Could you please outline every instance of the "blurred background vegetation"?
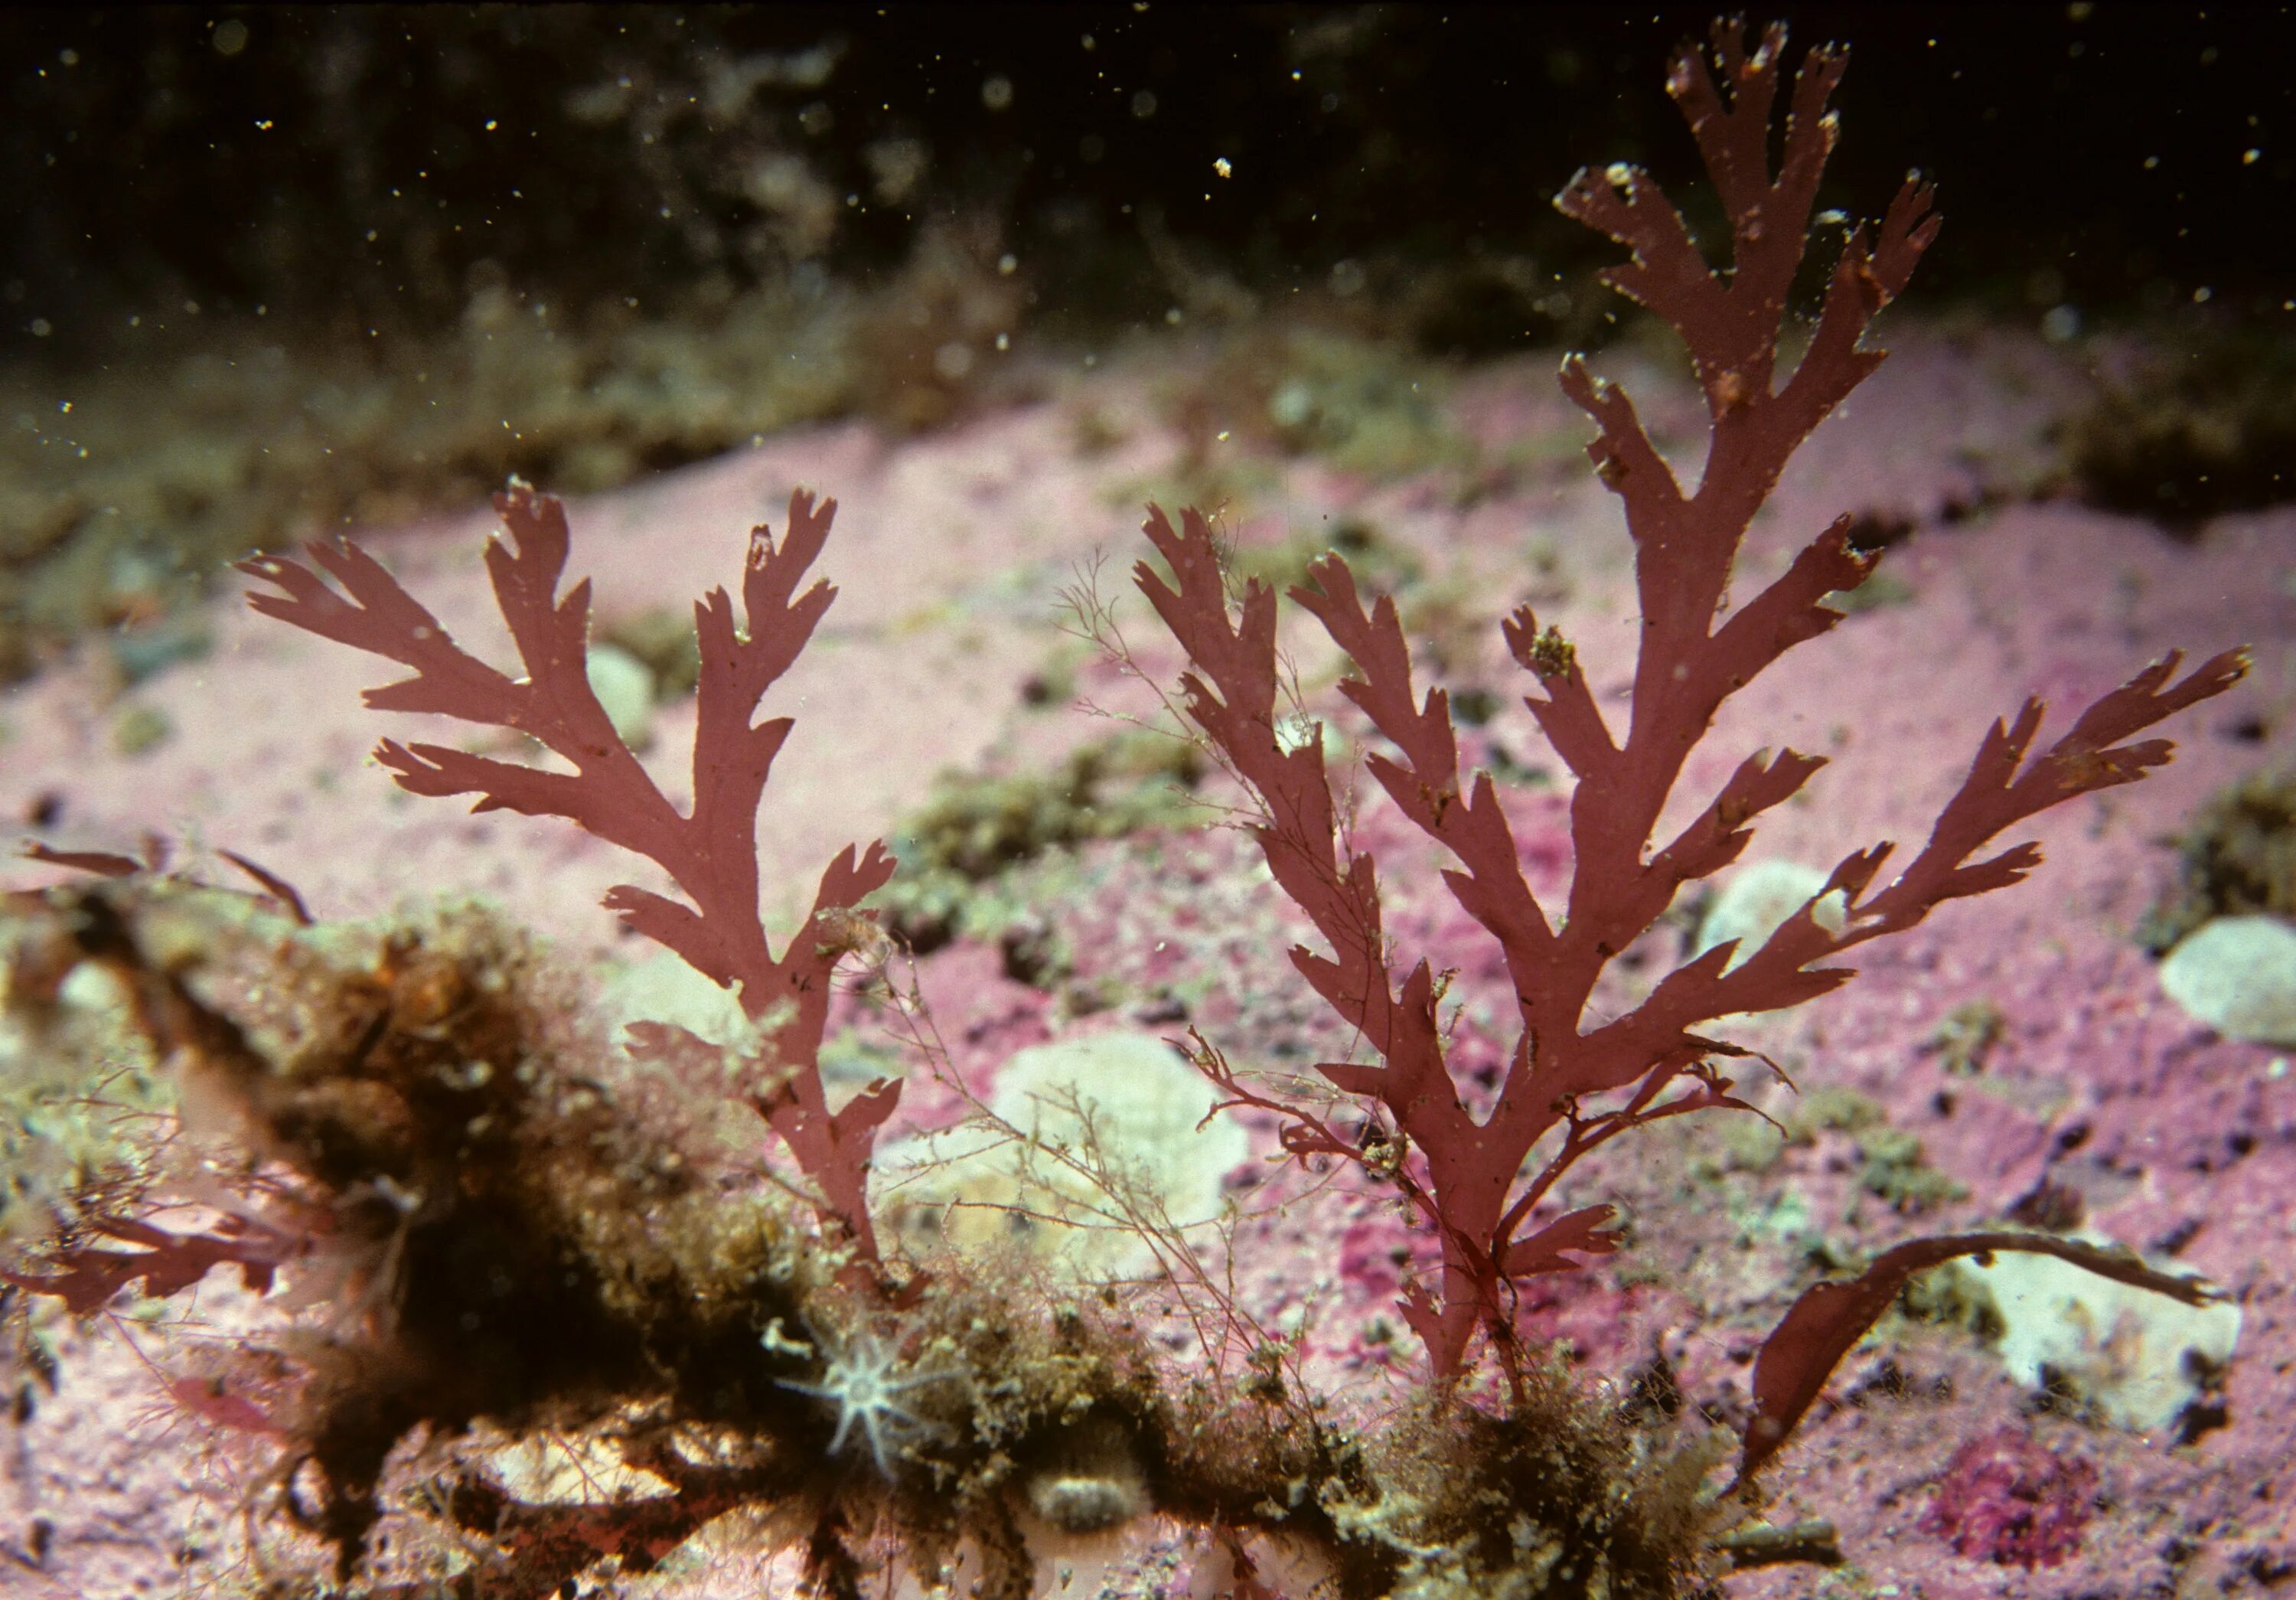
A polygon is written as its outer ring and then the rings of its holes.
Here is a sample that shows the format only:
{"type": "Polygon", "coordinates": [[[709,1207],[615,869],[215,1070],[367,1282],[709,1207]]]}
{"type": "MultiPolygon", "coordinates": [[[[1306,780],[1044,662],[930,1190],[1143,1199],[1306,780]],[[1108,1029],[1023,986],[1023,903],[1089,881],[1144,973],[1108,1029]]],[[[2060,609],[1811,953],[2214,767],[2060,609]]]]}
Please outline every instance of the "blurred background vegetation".
{"type": "MultiPolygon", "coordinates": [[[[326,529],[468,505],[512,472],[571,493],[605,488],[805,421],[857,415],[916,431],[1029,392],[1048,363],[1087,352],[1185,349],[1259,392],[1280,443],[1346,441],[1330,393],[1426,394],[1457,364],[1608,338],[1615,307],[1590,278],[1615,253],[1545,203],[1580,164],[1630,159],[1687,193],[1696,159],[1660,85],[1667,50],[1706,28],[1711,7],[1184,6],[69,7],[0,9],[0,175],[12,212],[0,247],[0,682],[96,627],[114,630],[128,677],[200,646],[171,619],[225,558],[326,529]]],[[[1784,5],[1797,51],[1828,37],[1854,43],[1844,144],[1823,203],[1873,211],[1916,163],[1939,176],[1949,234],[1924,272],[1923,306],[2034,327],[2061,342],[2114,325],[2166,331],[2168,355],[2068,424],[2069,460],[2091,460],[2099,496],[2185,518],[2278,498],[2296,425],[2286,355],[2296,185],[2285,65],[2296,33],[2280,9],[2080,4],[2015,7],[1784,5]]]]}

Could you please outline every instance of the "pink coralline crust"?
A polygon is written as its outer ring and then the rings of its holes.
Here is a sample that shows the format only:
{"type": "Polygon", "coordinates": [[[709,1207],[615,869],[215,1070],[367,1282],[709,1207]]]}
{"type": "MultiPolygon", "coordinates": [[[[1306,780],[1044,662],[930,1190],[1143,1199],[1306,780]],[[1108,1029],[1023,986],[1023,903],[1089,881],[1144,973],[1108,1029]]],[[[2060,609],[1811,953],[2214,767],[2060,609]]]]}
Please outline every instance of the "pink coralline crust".
{"type": "Polygon", "coordinates": [[[1950,1460],[1923,1525],[1943,1538],[1963,1556],[2030,1569],[2061,1564],[2079,1548],[2083,1529],[2090,1519],[2098,1475],[2094,1465],[2082,1457],[2053,1452],[2013,1428],[2005,1428],[1964,1444],[1950,1460]]]}
{"type": "MultiPolygon", "coordinates": [[[[2174,863],[2160,844],[2207,794],[2265,756],[2239,729],[2275,711],[2296,632],[2296,599],[2283,586],[2296,511],[2225,520],[2193,546],[2069,504],[2041,504],[1923,530],[1888,559],[1904,600],[1859,613],[1810,653],[1809,672],[1759,680],[1726,707],[1703,784],[1727,776],[1726,753],[1783,735],[1830,751],[1820,805],[1771,812],[1765,854],[1820,863],[1845,835],[1916,836],[1965,751],[1970,713],[2044,677],[2074,702],[2173,641],[2257,640],[2261,670],[2187,734],[2179,762],[2046,828],[2048,869],[2028,892],[1953,908],[1870,959],[1860,982],[1748,1035],[1805,1085],[1853,1087],[1922,1138],[1930,1165],[1969,1188],[1921,1226],[1980,1227],[2046,1177],[2082,1192],[2092,1227],[2148,1250],[2185,1238],[2177,1259],[2244,1292],[2243,1343],[2226,1383],[2231,1422],[2191,1444],[2095,1431],[2080,1442],[2116,1492],[2063,1563],[2038,1576],[1962,1557],[1908,1514],[1953,1452],[2017,1403],[1994,1357],[1959,1330],[1889,1325],[1878,1350],[1856,1353],[1775,1474],[1775,1517],[1828,1516],[1868,1577],[1942,1600],[2138,1600],[2201,1570],[2237,1594],[2289,1566],[2296,1309],[2283,1272],[2296,1177],[2296,1073],[2272,1075],[2275,1050],[2213,1038],[2160,999],[2149,962],[2125,938],[2174,863]],[[1998,1005],[2003,1033],[1974,1074],[1953,1071],[1924,1042],[1954,1008],[1980,998],[1998,1005]],[[2181,1539],[2199,1551],[2179,1569],[2163,1555],[2181,1539]],[[1906,1381],[1869,1383],[1886,1358],[1906,1381]]],[[[791,671],[806,726],[840,730],[785,750],[760,832],[766,860],[822,860],[849,838],[893,832],[938,770],[1097,731],[1089,719],[1032,709],[1019,688],[1046,647],[1031,628],[1093,537],[1100,463],[1073,461],[1067,409],[1051,404],[988,417],[956,434],[879,450],[855,429],[800,435],[582,509],[601,592],[678,601],[718,578],[729,547],[693,529],[742,527],[801,477],[850,487],[838,534],[852,572],[819,654],[791,671]],[[1033,589],[928,614],[960,555],[1033,589]],[[969,529],[964,546],[895,545],[900,529],[969,529]],[[856,766],[851,751],[890,748],[903,760],[856,766]]],[[[242,847],[297,883],[327,920],[377,912],[417,883],[509,898],[575,963],[617,954],[595,901],[625,866],[577,833],[406,805],[357,767],[370,661],[218,607],[215,657],[139,691],[177,726],[177,737],[133,758],[108,745],[86,675],[60,669],[0,697],[14,736],[0,763],[0,817],[24,816],[45,792],[66,801],[58,844],[123,845],[151,827],[242,847]],[[291,695],[307,703],[308,760],[291,760],[262,710],[291,695]]],[[[1626,1257],[1688,1407],[1735,1415],[1754,1343],[1803,1281],[1809,1242],[1878,1250],[1909,1226],[1859,1192],[1847,1134],[1788,1146],[1771,1166],[1702,1177],[1724,1130],[1692,1118],[1574,1194],[1666,1217],[1626,1257]]],[[[1300,991],[1282,955],[1305,923],[1251,874],[1248,841],[1219,832],[1088,846],[1072,883],[1032,902],[1076,963],[1072,981],[1126,1007],[1144,999],[1159,940],[1187,952],[1189,1019],[1251,1043],[1255,1063],[1286,1071],[1349,1048],[1344,1031],[1300,991]]],[[[202,1506],[230,1526],[237,1490],[187,1497],[217,1445],[209,1430],[137,1423],[159,1397],[149,1374],[101,1323],[69,1341],[65,1385],[20,1432],[35,1474],[0,1486],[10,1527],[47,1516],[71,1592],[111,1596],[179,1583],[178,1532],[202,1506]]],[[[1965,459],[2018,472],[2071,366],[2035,344],[1915,332],[1849,414],[1821,431],[1751,541],[1756,562],[1782,562],[1798,529],[1867,495],[1931,509],[1955,492],[1965,459]]],[[[1512,595],[1526,515],[1560,549],[1571,598],[1556,611],[1564,632],[1598,644],[1634,612],[1598,483],[1527,490],[1459,513],[1416,484],[1327,499],[1306,463],[1289,465],[1287,507],[1367,517],[1424,562],[1512,595]]],[[[1238,1286],[1256,1309],[1309,1297],[1308,1358],[1357,1404],[1382,1405],[1419,1363],[1380,1293],[1340,1272],[1341,1235],[1408,1242],[1389,1201],[1333,1205],[1329,1194],[1239,1230],[1238,1286]]],[[[959,944],[919,964],[935,1021],[968,1079],[1063,1019],[1053,997],[1004,979],[994,947],[959,944]]],[[[464,526],[378,539],[460,636],[485,636],[489,597],[466,570],[478,529],[464,526]]],[[[1370,796],[1357,824],[1392,875],[1396,923],[1414,942],[1459,914],[1440,883],[1405,870],[1410,827],[1370,796]]],[[[1546,415],[1547,373],[1538,362],[1480,377],[1478,406],[1546,415]]],[[[1545,893],[1547,791],[1508,789],[1528,876],[1545,893]]],[[[1782,1567],[1731,1578],[1733,1600],[1807,1600],[1810,1571],[1782,1567]]],[[[1539,756],[1521,707],[1504,706],[1488,730],[1522,763],[1539,756]]],[[[736,1561],[722,1549],[664,1594],[720,1594],[736,1561]]],[[[903,1097],[905,1120],[939,1126],[946,1110],[922,1071],[903,1097]]],[[[209,1318],[246,1297],[218,1274],[199,1302],[209,1318]]],[[[663,743],[682,749],[692,711],[663,710],[663,743]]],[[[1145,471],[1160,439],[1147,432],[1118,465],[1145,471]]],[[[1549,1281],[1593,1305],[1612,1302],[1573,1276],[1549,1281]]],[[[1783,1118],[1798,1102],[1773,1084],[1762,1104],[1783,1118]]]]}
{"type": "MultiPolygon", "coordinates": [[[[1001,952],[994,947],[964,939],[915,963],[914,974],[922,1015],[931,1019],[934,1050],[945,1058],[950,1077],[919,1071],[908,1079],[899,1111],[889,1128],[895,1134],[910,1134],[946,1128],[963,1119],[968,1109],[958,1084],[984,1094],[992,1084],[996,1070],[1014,1053],[1052,1039],[1050,996],[1004,975],[1001,952]]],[[[851,1029],[865,1039],[882,1032],[882,1015],[857,994],[840,993],[831,1010],[832,1033],[851,1029]]]]}
{"type": "Polygon", "coordinates": [[[1341,1236],[1338,1261],[1341,1276],[1350,1290],[1376,1302],[1390,1299],[1400,1290],[1406,1269],[1424,1270],[1428,1264],[1428,1253],[1392,1210],[1384,1210],[1360,1218],[1349,1224],[1341,1236]]]}

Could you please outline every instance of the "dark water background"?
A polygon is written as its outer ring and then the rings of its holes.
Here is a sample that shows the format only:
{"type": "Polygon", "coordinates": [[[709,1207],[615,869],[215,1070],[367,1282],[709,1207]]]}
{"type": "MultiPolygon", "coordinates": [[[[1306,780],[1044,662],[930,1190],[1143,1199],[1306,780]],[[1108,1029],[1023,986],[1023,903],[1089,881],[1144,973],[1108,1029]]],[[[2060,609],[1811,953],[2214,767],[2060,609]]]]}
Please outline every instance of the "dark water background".
{"type": "MultiPolygon", "coordinates": [[[[1616,250],[1554,215],[1546,201],[1583,163],[1644,162],[1702,217],[1694,152],[1662,87],[1668,51],[1711,21],[1707,7],[1195,6],[20,7],[0,12],[9,115],[0,121],[0,674],[22,672],[92,627],[140,626],[232,554],[311,529],[466,504],[512,471],[571,491],[606,488],[797,422],[859,414],[902,429],[939,427],[986,402],[1027,362],[1118,343],[1226,337],[1283,318],[1338,329],[1406,359],[1456,363],[1610,338],[1618,306],[1590,282],[1616,250]]],[[[1919,305],[2073,333],[2125,325],[2171,339],[2280,349],[2296,283],[2296,172],[2288,7],[2079,4],[1785,6],[1792,54],[1824,39],[1851,44],[1842,144],[1820,203],[1871,215],[1914,166],[1937,176],[1948,232],[1923,267],[1919,305]]]]}

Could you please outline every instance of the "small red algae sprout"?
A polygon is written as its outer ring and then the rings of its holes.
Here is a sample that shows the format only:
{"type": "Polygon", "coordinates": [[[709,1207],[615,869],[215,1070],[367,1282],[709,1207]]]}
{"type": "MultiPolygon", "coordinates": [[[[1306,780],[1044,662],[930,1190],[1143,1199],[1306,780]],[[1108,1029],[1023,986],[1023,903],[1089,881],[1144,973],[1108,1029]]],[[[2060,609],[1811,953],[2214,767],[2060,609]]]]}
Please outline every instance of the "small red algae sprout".
{"type": "Polygon", "coordinates": [[[2078,1550],[2082,1530],[2090,1518],[2098,1478],[2094,1465],[2079,1456],[2053,1452],[2013,1428],[2005,1428],[1964,1444],[1949,1460],[1923,1524],[1926,1530],[1945,1538],[1960,1556],[2028,1569],[2060,1564],[2078,1550]]]}
{"type": "MultiPolygon", "coordinates": [[[[742,586],[745,620],[739,628],[723,587],[694,604],[700,657],[691,812],[679,812],[618,734],[588,681],[589,580],[557,597],[570,540],[562,504],[516,483],[495,499],[510,539],[488,542],[487,569],[527,675],[516,681],[465,652],[380,563],[356,545],[311,546],[310,558],[343,587],[340,595],[309,568],[275,555],[249,559],[240,570],[280,591],[250,595],[255,611],[413,669],[415,676],[364,694],[370,708],[442,715],[527,734],[571,766],[571,772],[547,771],[436,745],[382,741],[375,757],[410,793],[480,796],[473,808],[562,817],[663,867],[692,904],[625,884],[609,891],[605,906],[739,998],[768,1046],[745,1097],[783,1142],[818,1191],[821,1214],[872,1264],[878,1255],[865,1195],[871,1145],[899,1099],[899,1082],[882,1079],[832,1112],[817,1066],[835,965],[865,930],[853,908],[891,877],[896,863],[879,842],[842,851],[824,872],[810,914],[776,956],[761,922],[755,820],[774,760],[794,724],[787,716],[751,723],[762,697],[795,661],[837,593],[825,580],[796,592],[829,535],[837,504],[793,492],[781,544],[763,524],[752,529],[742,586]]],[[[673,1030],[655,1024],[640,1031],[639,1047],[659,1056],[677,1047],[673,1030]]]]}

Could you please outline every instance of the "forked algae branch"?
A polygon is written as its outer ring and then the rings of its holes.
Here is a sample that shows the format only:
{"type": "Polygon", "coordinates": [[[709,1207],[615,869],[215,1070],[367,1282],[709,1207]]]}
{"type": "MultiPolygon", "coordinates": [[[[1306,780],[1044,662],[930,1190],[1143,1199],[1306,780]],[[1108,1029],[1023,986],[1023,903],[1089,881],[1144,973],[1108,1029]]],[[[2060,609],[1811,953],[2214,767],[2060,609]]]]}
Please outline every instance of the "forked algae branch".
{"type": "MultiPolygon", "coordinates": [[[[1509,652],[1535,685],[1523,702],[1572,776],[1570,883],[1559,915],[1538,903],[1491,775],[1463,775],[1447,692],[1414,693],[1411,649],[1391,598],[1365,603],[1344,556],[1327,554],[1290,593],[1353,665],[1341,689],[1385,743],[1365,765],[1395,808],[1450,855],[1450,893],[1503,952],[1520,1026],[1495,1109],[1479,1122],[1447,1071],[1437,977],[1450,952],[1400,952],[1384,930],[1376,862],[1348,841],[1319,736],[1283,737],[1276,595],[1247,579],[1236,606],[1208,519],[1151,510],[1145,533],[1164,567],[1141,562],[1136,582],[1188,657],[1179,709],[1259,805],[1250,830],[1278,886],[1305,912],[1329,950],[1295,949],[1300,973],[1382,1060],[1317,1066],[1334,1088],[1377,1109],[1367,1133],[1344,1131],[1310,1106],[1268,1098],[1200,1039],[1199,1059],[1232,1100],[1283,1116],[1286,1149],[1355,1163],[1400,1186],[1441,1246],[1440,1276],[1408,1285],[1401,1309],[1440,1379],[1462,1371],[1478,1333],[1511,1375],[1521,1359],[1509,1309],[1520,1284],[1619,1247],[1607,1207],[1542,1209],[1558,1181],[1592,1150],[1651,1122],[1706,1110],[1751,1112],[1724,1068],[1751,1052],[1698,1030],[1733,1016],[1792,1008],[1849,981],[1856,969],[1819,964],[1916,925],[1941,903],[2013,885],[2040,862],[2030,842],[1974,859],[2005,831],[2069,800],[2138,780],[2172,754],[2168,741],[2132,736],[2238,681],[2247,657],[2229,650],[2179,678],[2174,652],[2095,702],[2046,747],[2038,698],[1991,726],[1923,847],[1890,877],[1889,841],[1844,855],[1816,892],[1751,951],[1729,939],[1686,961],[1628,1012],[1588,1026],[1588,1004],[1603,972],[1695,883],[1739,860],[1759,815],[1796,797],[1825,762],[1791,749],[1749,755],[1696,816],[1668,841],[1653,838],[1662,810],[1722,704],[1784,655],[1844,619],[1830,600],[1867,581],[1882,551],[1854,546],[1844,513],[1742,604],[1726,598],[1741,543],[1798,446],[1884,358],[1862,341],[1874,316],[1902,291],[1939,229],[1929,184],[1909,176],[1876,228],[1847,234],[1800,358],[1781,372],[1781,342],[1838,116],[1826,108],[1847,53],[1813,49],[1794,78],[1776,173],[1767,157],[1785,32],[1773,26],[1752,52],[1726,23],[1713,37],[1726,100],[1702,55],[1681,52],[1668,77],[1732,225],[1729,274],[1716,274],[1653,179],[1625,163],[1576,176],[1554,203],[1633,252],[1603,278],[1663,320],[1687,345],[1710,423],[1703,470],[1688,489],[1660,455],[1624,391],[1569,357],[1561,385],[1599,429],[1588,457],[1625,508],[1641,608],[1630,711],[1622,729],[1598,705],[1578,649],[1523,606],[1504,623],[1509,652]]],[[[1857,1291],[1813,1290],[1763,1350],[1742,1467],[1750,1472],[1778,1447],[1833,1366],[1919,1263],[2003,1249],[2040,1249],[2169,1291],[2170,1279],[2064,1241],[1991,1234],[1890,1252],[1857,1291]]]]}
{"type": "MultiPolygon", "coordinates": [[[[1331,553],[1287,593],[1351,665],[1340,690],[1380,742],[1363,765],[1392,812],[1447,857],[1441,886],[1497,953],[1513,993],[1512,1044],[1482,1112],[1472,1109],[1442,1007],[1455,951],[1411,948],[1314,718],[1291,698],[1275,589],[1234,572],[1208,517],[1151,508],[1137,583],[1187,662],[1166,702],[1248,801],[1247,835],[1310,931],[1292,964],[1372,1059],[1318,1062],[1321,1095],[1259,1077],[1209,1025],[1188,1042],[1223,1107],[1276,1128],[1274,1159],[1339,1170],[1400,1204],[1431,1253],[1396,1280],[1424,1369],[1385,1412],[1320,1390],[1292,1330],[1265,1318],[1146,1206],[1131,1210],[1162,1271],[1123,1282],[1065,1279],[1013,1256],[928,1249],[872,1210],[872,1158],[907,1085],[891,1072],[838,1095],[823,1063],[839,983],[890,990],[894,945],[873,898],[904,870],[881,842],[849,842],[825,863],[760,864],[757,827],[775,761],[790,739],[840,734],[759,710],[813,640],[837,593],[811,572],[829,554],[835,504],[802,490],[749,537],[737,582],[694,605],[699,673],[685,792],[666,790],[619,733],[588,677],[592,603],[560,502],[513,480],[484,563],[518,668],[475,656],[380,561],[349,542],[244,562],[257,611],[404,669],[365,702],[533,742],[536,759],[387,738],[374,759],[410,794],[567,822],[658,868],[676,892],[617,886],[605,907],[737,1000],[745,1027],[728,1043],[660,1021],[601,1038],[582,985],[500,915],[463,906],[373,925],[315,923],[291,884],[238,856],[253,888],[201,886],[151,857],[40,851],[84,880],[9,895],[0,911],[0,1050],[90,1077],[121,1070],[175,1085],[170,1137],[52,1165],[35,1211],[8,1214],[0,1282],[86,1316],[235,1274],[255,1317],[236,1337],[152,1358],[182,1407],[269,1453],[249,1517],[323,1543],[342,1592],[511,1600],[654,1569],[712,1523],[793,1555],[812,1593],[1036,1594],[1055,1551],[1178,1528],[1206,1553],[1198,1577],[1236,1596],[1662,1597],[1710,1595],[1723,1566],[1822,1556],[1823,1532],[1759,1527],[1759,1481],[1842,1359],[1916,1272],[1961,1257],[2032,1251],[2197,1305],[2216,1292],[2096,1244],[2001,1228],[1910,1240],[1800,1295],[1759,1350],[1741,1428],[1596,1390],[1524,1324],[1536,1283],[1628,1248],[1611,1204],[1565,1205],[1563,1178],[1611,1142],[1689,1114],[1757,1115],[1737,1077],[1768,1066],[1729,1020],[1800,1006],[1850,981],[1844,956],[2033,872],[2038,847],[2001,839],[2047,809],[2144,778],[2172,750],[2146,731],[2237,682],[2245,655],[2154,661],[2051,731],[2037,698],[1991,724],[1918,849],[1857,844],[1767,937],[1693,954],[1614,1016],[1592,1005],[1603,975],[1693,888],[1741,859],[1763,814],[1808,792],[1824,759],[1787,749],[1749,755],[1670,837],[1658,828],[1723,704],[1797,646],[1829,632],[1880,559],[1842,515],[1744,599],[1731,592],[1744,537],[1800,443],[1882,360],[1865,337],[1939,234],[1931,187],[1910,177],[1875,225],[1846,234],[1798,359],[1784,360],[1791,292],[1808,257],[1846,52],[1824,45],[1784,76],[1784,31],[1720,24],[1668,75],[1729,223],[1729,261],[1718,271],[1653,178],[1626,164],[1578,174],[1555,203],[1630,252],[1604,275],[1687,345],[1708,430],[1694,485],[1669,467],[1626,392],[1571,356],[1562,390],[1595,423],[1594,470],[1624,507],[1640,610],[1627,711],[1594,689],[1607,651],[1521,607],[1503,625],[1529,715],[1569,774],[1567,889],[1542,902],[1498,780],[1466,767],[1447,691],[1419,688],[1399,609],[1331,553]],[[506,1458],[546,1444],[581,1464],[581,1493],[524,1493],[506,1458]],[[783,875],[811,884],[807,909],[777,941],[764,910],[783,875]]],[[[1127,1197],[1078,1102],[1064,1171],[1127,1197]]],[[[1953,1538],[1997,1546],[1989,1478],[1955,1489],[1953,1538]]],[[[2074,1507],[2016,1551],[2051,1560],[2079,1530],[2074,1507]]],[[[1340,1203],[1344,1185],[1304,1184],[1290,1204],[1340,1203]]]]}

